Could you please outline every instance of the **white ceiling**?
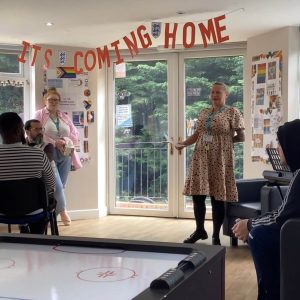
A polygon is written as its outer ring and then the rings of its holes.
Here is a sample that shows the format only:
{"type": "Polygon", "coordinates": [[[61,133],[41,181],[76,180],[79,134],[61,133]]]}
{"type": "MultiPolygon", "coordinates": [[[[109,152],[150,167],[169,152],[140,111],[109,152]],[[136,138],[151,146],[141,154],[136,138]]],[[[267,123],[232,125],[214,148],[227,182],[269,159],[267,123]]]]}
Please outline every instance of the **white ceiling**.
{"type": "MultiPolygon", "coordinates": [[[[36,44],[64,45],[68,46],[94,48],[104,46],[125,36],[142,24],[146,25],[149,33],[151,21],[157,21],[183,24],[189,21],[199,22],[225,14],[227,19],[221,23],[227,27],[226,33],[230,38],[229,42],[245,41],[250,37],[286,26],[300,26],[300,0],[187,0],[153,0],[149,1],[135,0],[24,0],[0,0],[0,44],[21,44],[23,40],[36,44]],[[50,20],[56,25],[49,27],[44,24],[50,20]],[[185,15],[178,15],[177,12],[185,12],[185,15]]],[[[164,39],[158,39],[155,44],[162,44],[164,39]]]]}

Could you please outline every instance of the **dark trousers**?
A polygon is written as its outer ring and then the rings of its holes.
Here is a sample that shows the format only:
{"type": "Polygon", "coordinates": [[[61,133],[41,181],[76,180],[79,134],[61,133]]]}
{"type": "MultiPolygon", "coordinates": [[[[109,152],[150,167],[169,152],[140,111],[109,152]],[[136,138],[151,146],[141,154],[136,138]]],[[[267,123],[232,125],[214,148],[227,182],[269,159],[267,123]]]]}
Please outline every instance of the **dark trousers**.
{"type": "Polygon", "coordinates": [[[250,231],[248,242],[249,246],[251,250],[257,275],[258,289],[258,300],[280,300],[280,229],[277,224],[271,224],[273,225],[258,226],[254,228],[250,231]]]}
{"type": "MultiPolygon", "coordinates": [[[[223,223],[225,210],[224,202],[222,201],[215,200],[215,199],[212,195],[211,198],[212,211],[213,225],[213,237],[218,239],[219,235],[220,229],[223,223]]],[[[194,213],[196,223],[196,227],[197,231],[203,231],[204,229],[204,223],[206,211],[206,207],[205,203],[206,195],[193,195],[192,197],[193,201],[194,213]]]]}

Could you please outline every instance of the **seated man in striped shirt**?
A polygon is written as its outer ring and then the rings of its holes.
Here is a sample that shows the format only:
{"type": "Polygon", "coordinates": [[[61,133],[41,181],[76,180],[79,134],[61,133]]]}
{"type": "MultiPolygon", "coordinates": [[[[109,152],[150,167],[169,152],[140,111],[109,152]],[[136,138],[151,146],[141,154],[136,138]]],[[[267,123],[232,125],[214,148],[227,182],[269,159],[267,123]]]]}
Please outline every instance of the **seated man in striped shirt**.
{"type": "MultiPolygon", "coordinates": [[[[2,140],[2,144],[0,144],[0,181],[11,180],[17,180],[31,178],[40,178],[45,182],[48,193],[52,195],[55,188],[55,180],[53,170],[47,157],[43,150],[33,147],[29,147],[26,143],[24,132],[24,126],[21,118],[14,111],[0,114],[0,136],[2,140]]],[[[44,233],[45,227],[47,225],[45,221],[38,221],[40,222],[33,223],[29,225],[30,233],[44,233]]]]}

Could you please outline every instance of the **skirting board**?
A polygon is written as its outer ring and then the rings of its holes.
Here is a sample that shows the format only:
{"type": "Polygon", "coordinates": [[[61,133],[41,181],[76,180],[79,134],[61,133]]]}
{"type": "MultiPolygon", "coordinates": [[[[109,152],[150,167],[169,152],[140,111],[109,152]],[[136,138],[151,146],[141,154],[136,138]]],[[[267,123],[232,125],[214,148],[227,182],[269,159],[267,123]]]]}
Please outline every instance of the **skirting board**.
{"type": "MultiPolygon", "coordinates": [[[[80,210],[68,211],[69,217],[70,215],[71,220],[93,219],[97,219],[100,217],[106,216],[107,214],[107,209],[101,209],[101,211],[98,210],[100,209],[91,209],[87,210],[80,210]]],[[[57,220],[59,221],[61,220],[59,215],[58,214],[57,220]]]]}

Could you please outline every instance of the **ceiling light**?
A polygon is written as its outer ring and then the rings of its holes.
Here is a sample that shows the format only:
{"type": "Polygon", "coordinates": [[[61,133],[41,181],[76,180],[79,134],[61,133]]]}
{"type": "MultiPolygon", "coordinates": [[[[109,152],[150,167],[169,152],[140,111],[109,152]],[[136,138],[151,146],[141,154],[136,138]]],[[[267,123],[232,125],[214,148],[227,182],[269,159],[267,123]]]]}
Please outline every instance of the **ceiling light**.
{"type": "Polygon", "coordinates": [[[55,24],[52,22],[47,22],[46,25],[47,26],[51,27],[52,26],[55,24]]]}

